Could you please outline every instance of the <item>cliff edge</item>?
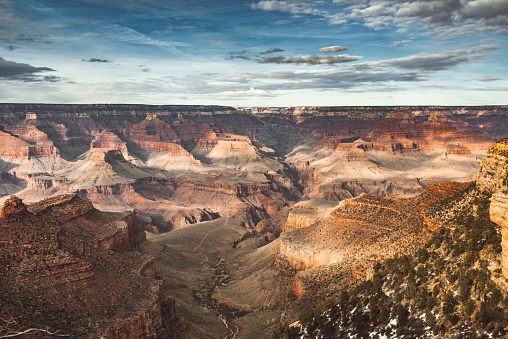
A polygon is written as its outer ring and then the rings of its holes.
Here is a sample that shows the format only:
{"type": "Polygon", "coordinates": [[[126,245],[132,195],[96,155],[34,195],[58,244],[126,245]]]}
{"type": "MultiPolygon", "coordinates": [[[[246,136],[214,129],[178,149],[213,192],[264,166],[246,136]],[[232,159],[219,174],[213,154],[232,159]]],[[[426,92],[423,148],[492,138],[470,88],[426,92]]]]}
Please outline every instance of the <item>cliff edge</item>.
{"type": "Polygon", "coordinates": [[[0,327],[0,335],[10,336],[28,330],[27,334],[56,334],[75,338],[110,337],[121,338],[134,337],[138,338],[171,337],[170,321],[174,316],[174,306],[170,300],[165,300],[162,280],[153,279],[156,273],[153,257],[132,251],[145,239],[144,229],[127,213],[107,213],[96,210],[90,201],[73,194],[47,199],[29,206],[25,205],[19,197],[12,196],[5,202],[0,219],[0,319],[5,320],[8,326],[0,327]]]}
{"type": "Polygon", "coordinates": [[[502,243],[502,249],[501,262],[503,277],[508,280],[508,137],[496,143],[492,150],[487,153],[482,161],[482,165],[477,182],[478,188],[483,191],[492,194],[490,209],[490,219],[501,227],[502,243]]]}

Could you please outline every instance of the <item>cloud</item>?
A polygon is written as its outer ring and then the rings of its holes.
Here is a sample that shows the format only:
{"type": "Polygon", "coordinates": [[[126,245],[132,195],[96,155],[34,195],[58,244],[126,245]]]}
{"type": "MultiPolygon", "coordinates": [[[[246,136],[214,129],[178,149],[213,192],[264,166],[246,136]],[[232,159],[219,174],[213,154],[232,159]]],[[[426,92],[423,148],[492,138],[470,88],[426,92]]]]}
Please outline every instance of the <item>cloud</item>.
{"type": "Polygon", "coordinates": [[[329,46],[331,47],[326,47],[320,48],[320,52],[323,53],[335,53],[342,52],[348,50],[347,48],[340,46],[329,46]]]}
{"type": "Polygon", "coordinates": [[[377,17],[381,16],[394,14],[396,11],[394,8],[390,7],[388,3],[381,3],[362,9],[353,9],[352,14],[351,12],[351,17],[356,18],[373,17],[377,17]]]}
{"type": "Polygon", "coordinates": [[[19,47],[12,45],[7,45],[9,46],[5,46],[3,47],[10,51],[12,51],[19,48],[19,47]]]}
{"type": "Polygon", "coordinates": [[[484,19],[488,23],[497,25],[508,26],[508,2],[504,0],[475,0],[466,2],[458,11],[459,19],[467,19],[471,18],[476,19],[484,19]]]}
{"type": "Polygon", "coordinates": [[[286,50],[278,48],[273,48],[275,49],[271,49],[263,52],[258,53],[261,55],[269,54],[274,53],[283,52],[286,50]]]}
{"type": "Polygon", "coordinates": [[[409,1],[402,3],[400,8],[397,10],[395,15],[399,17],[407,17],[424,19],[425,22],[443,24],[452,21],[452,16],[453,12],[459,9],[462,5],[461,0],[420,0],[418,1],[409,1]]]}
{"type": "Polygon", "coordinates": [[[231,91],[225,91],[217,93],[212,93],[207,95],[210,95],[224,97],[240,98],[243,97],[273,97],[274,95],[265,90],[255,89],[253,87],[249,87],[251,88],[247,90],[231,91]]]}
{"type": "Polygon", "coordinates": [[[224,45],[224,41],[222,40],[205,40],[204,42],[209,45],[213,46],[217,46],[224,45]]]}
{"type": "Polygon", "coordinates": [[[408,83],[430,80],[427,76],[418,71],[393,69],[387,66],[373,63],[347,64],[341,67],[316,70],[283,70],[263,72],[247,72],[228,74],[205,73],[191,76],[173,76],[167,77],[165,83],[173,83],[180,93],[198,94],[223,93],[232,96],[240,94],[245,95],[249,93],[259,95],[263,92],[252,92],[253,87],[257,91],[261,90],[271,94],[275,94],[281,91],[302,90],[309,90],[314,89],[322,91],[337,89],[352,91],[356,90],[363,91],[390,91],[399,88],[408,89],[408,83]],[[397,85],[402,82],[402,86],[397,85]]]}
{"type": "Polygon", "coordinates": [[[6,0],[0,0],[0,43],[10,44],[19,43],[52,43],[44,38],[47,28],[44,23],[36,22],[29,22],[25,16],[18,14],[15,10],[14,1],[6,0]]]}
{"type": "Polygon", "coordinates": [[[188,43],[177,42],[171,41],[163,41],[151,38],[135,30],[121,25],[114,24],[106,26],[107,30],[103,33],[106,38],[112,39],[116,39],[120,41],[138,44],[141,45],[155,46],[177,54],[183,53],[176,47],[178,46],[188,46],[188,43]]]}
{"type": "Polygon", "coordinates": [[[243,55],[232,55],[227,57],[224,59],[229,60],[239,59],[246,60],[251,60],[251,58],[247,56],[243,55]]]}
{"type": "Polygon", "coordinates": [[[395,41],[391,43],[393,47],[402,47],[408,44],[414,43],[413,42],[413,40],[402,40],[400,41],[395,41]]]}
{"type": "Polygon", "coordinates": [[[484,45],[470,48],[446,51],[439,53],[421,53],[406,57],[391,59],[380,62],[382,64],[392,66],[401,69],[428,71],[436,71],[448,69],[462,64],[471,62],[484,57],[484,55],[478,53],[491,50],[495,50],[499,46],[491,45],[484,45]]]}
{"type": "Polygon", "coordinates": [[[169,26],[165,27],[167,28],[163,30],[158,30],[150,32],[150,34],[157,35],[172,35],[173,33],[173,27],[169,25],[169,26]]]}
{"type": "Polygon", "coordinates": [[[500,76],[491,75],[487,75],[474,79],[474,80],[478,81],[487,82],[498,81],[504,79],[504,78],[500,76]]]}
{"type": "Polygon", "coordinates": [[[325,18],[330,24],[341,24],[347,22],[347,21],[342,13],[334,13],[321,9],[315,7],[314,1],[289,1],[269,0],[251,3],[251,9],[255,10],[270,11],[277,11],[290,13],[294,16],[309,15],[325,18]]]}
{"type": "Polygon", "coordinates": [[[94,63],[109,63],[113,62],[111,60],[103,59],[93,58],[89,58],[91,59],[82,59],[81,61],[85,62],[94,63]]]}
{"type": "Polygon", "coordinates": [[[227,60],[241,59],[244,60],[251,60],[251,57],[246,55],[249,52],[246,50],[244,50],[240,52],[229,52],[227,57],[224,58],[227,60]]]}
{"type": "Polygon", "coordinates": [[[91,32],[88,32],[80,34],[80,38],[83,39],[90,38],[94,38],[106,40],[110,40],[111,39],[102,34],[98,33],[91,32]]]}
{"type": "Polygon", "coordinates": [[[261,58],[257,60],[260,63],[290,64],[320,65],[324,64],[329,65],[348,62],[355,61],[361,58],[361,56],[357,56],[345,54],[343,55],[332,56],[312,55],[299,56],[287,57],[269,57],[261,58]]]}
{"type": "Polygon", "coordinates": [[[35,67],[28,64],[20,63],[15,62],[6,60],[0,56],[0,78],[23,81],[27,82],[44,81],[48,81],[53,82],[58,81],[59,78],[52,76],[41,76],[37,73],[52,71],[56,70],[46,67],[35,67]]]}

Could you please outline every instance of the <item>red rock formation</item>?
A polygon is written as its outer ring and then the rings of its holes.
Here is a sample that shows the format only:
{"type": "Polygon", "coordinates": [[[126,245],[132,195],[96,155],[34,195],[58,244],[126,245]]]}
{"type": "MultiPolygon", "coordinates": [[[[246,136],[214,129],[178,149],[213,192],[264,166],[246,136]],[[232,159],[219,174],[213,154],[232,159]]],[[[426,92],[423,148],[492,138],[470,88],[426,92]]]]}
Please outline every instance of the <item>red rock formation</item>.
{"type": "Polygon", "coordinates": [[[170,337],[169,321],[174,310],[163,297],[162,281],[145,278],[155,276],[153,258],[133,252],[124,252],[134,249],[144,238],[144,231],[127,214],[122,217],[95,210],[89,201],[73,195],[52,198],[27,207],[18,198],[13,197],[5,204],[0,222],[0,238],[2,242],[0,249],[0,318],[17,320],[15,326],[21,331],[27,328],[39,328],[76,338],[87,338],[105,336],[120,338],[139,338],[170,337]]]}
{"type": "Polygon", "coordinates": [[[415,248],[429,237],[430,233],[435,230],[435,223],[430,220],[425,219],[426,208],[432,204],[452,196],[469,187],[470,183],[460,183],[446,182],[430,186],[419,196],[407,199],[395,199],[370,196],[363,194],[356,198],[341,201],[337,207],[331,212],[329,217],[308,227],[298,229],[281,235],[279,251],[281,258],[285,259],[296,272],[319,266],[351,260],[364,262],[376,258],[389,257],[415,248]]]}

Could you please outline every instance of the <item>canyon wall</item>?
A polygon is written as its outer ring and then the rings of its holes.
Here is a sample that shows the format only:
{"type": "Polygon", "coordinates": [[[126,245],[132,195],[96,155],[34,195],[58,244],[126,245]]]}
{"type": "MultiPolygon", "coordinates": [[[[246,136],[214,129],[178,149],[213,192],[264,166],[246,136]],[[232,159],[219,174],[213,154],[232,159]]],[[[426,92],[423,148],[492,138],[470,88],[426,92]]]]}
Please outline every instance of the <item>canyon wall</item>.
{"type": "Polygon", "coordinates": [[[502,238],[502,246],[501,265],[504,278],[508,280],[508,139],[503,139],[495,144],[494,148],[487,153],[482,162],[482,165],[477,182],[478,187],[485,192],[492,194],[490,209],[490,217],[492,221],[500,226],[502,238]]]}
{"type": "Polygon", "coordinates": [[[145,238],[145,233],[141,226],[134,221],[132,216],[105,213],[95,209],[90,201],[72,194],[52,198],[27,206],[16,195],[7,199],[2,210],[0,221],[0,234],[3,244],[0,248],[0,290],[2,305],[0,312],[1,319],[16,319],[15,326],[21,331],[27,328],[40,328],[77,338],[108,336],[119,338],[135,338],[171,337],[177,334],[171,326],[175,311],[165,296],[162,281],[153,279],[155,275],[154,258],[134,251],[145,238]]]}

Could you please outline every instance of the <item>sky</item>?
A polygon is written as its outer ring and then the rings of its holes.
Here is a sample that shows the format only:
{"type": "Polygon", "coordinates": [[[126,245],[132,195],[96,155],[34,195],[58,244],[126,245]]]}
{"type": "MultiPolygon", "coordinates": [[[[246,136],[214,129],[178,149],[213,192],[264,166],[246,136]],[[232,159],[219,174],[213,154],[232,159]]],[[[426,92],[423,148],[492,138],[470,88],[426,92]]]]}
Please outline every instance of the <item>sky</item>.
{"type": "Polygon", "coordinates": [[[483,105],[508,104],[508,0],[223,0],[175,0],[0,0],[0,102],[35,103],[108,103],[224,105],[240,107],[288,106],[395,105],[483,105]]]}

